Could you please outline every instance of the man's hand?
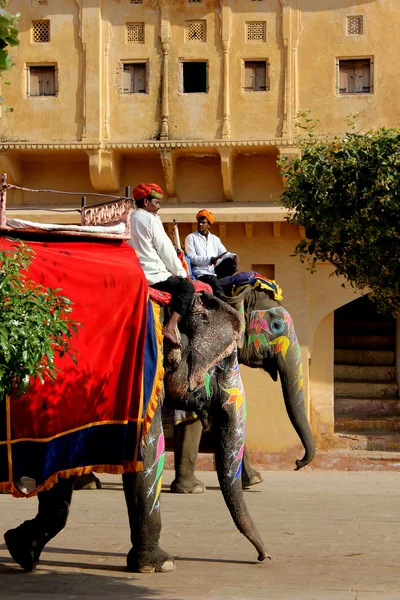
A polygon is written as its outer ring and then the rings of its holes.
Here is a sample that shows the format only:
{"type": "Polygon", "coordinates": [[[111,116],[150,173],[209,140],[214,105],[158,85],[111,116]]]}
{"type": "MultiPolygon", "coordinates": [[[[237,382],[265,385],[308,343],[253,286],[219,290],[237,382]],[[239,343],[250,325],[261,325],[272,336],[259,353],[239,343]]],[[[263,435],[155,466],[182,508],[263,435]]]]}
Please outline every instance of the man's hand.
{"type": "Polygon", "coordinates": [[[219,257],[213,257],[210,259],[210,263],[208,264],[212,265],[215,265],[219,257]]]}

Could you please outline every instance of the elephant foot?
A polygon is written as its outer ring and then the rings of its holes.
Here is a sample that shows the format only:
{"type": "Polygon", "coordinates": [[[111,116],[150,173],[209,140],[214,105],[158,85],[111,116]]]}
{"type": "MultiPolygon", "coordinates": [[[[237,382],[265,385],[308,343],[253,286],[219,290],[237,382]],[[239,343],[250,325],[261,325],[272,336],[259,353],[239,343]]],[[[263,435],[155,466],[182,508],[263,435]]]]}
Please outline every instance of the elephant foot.
{"type": "Polygon", "coordinates": [[[177,478],[171,483],[170,489],[171,493],[188,494],[200,494],[205,492],[206,490],[204,483],[199,480],[194,476],[190,477],[184,478],[183,477],[177,478]]]}
{"type": "Polygon", "coordinates": [[[74,486],[74,490],[88,490],[101,489],[102,485],[100,479],[92,473],[88,473],[90,474],[85,474],[77,477],[74,486]]]}
{"type": "Polygon", "coordinates": [[[142,573],[169,572],[175,570],[175,563],[173,558],[165,552],[159,548],[153,551],[149,551],[137,552],[133,547],[129,552],[127,558],[127,570],[130,572],[142,573]]]}
{"type": "Polygon", "coordinates": [[[22,569],[28,572],[32,571],[37,565],[42,551],[46,541],[43,541],[32,539],[31,523],[27,521],[17,528],[8,530],[5,534],[4,537],[7,548],[14,561],[20,565],[22,569]]]}
{"type": "Polygon", "coordinates": [[[242,486],[243,488],[247,488],[258,484],[264,481],[263,480],[262,474],[254,470],[253,469],[251,473],[246,473],[246,476],[242,477],[242,486]]]}

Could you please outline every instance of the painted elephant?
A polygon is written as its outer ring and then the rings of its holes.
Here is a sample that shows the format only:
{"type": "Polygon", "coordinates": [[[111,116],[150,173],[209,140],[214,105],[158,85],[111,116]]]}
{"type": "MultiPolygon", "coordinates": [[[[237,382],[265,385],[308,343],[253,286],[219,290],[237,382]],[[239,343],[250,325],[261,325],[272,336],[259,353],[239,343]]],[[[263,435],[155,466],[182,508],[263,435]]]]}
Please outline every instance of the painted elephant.
{"type": "MultiPolygon", "coordinates": [[[[218,432],[219,447],[215,450],[219,479],[226,503],[238,528],[256,546],[259,561],[267,557],[266,550],[244,504],[240,481],[240,475],[245,429],[245,404],[237,358],[236,344],[240,336],[241,324],[237,311],[210,294],[196,295],[190,312],[180,325],[181,335],[181,359],[178,364],[167,366],[164,382],[165,393],[176,407],[194,410],[201,414],[204,422],[212,420],[218,432]],[[210,368],[214,370],[212,395],[203,393],[205,377],[210,368]]],[[[123,484],[130,525],[132,547],[127,558],[128,571],[136,572],[164,572],[174,569],[174,559],[158,547],[161,528],[160,497],[164,459],[164,437],[161,418],[161,403],[164,390],[160,396],[151,425],[143,441],[143,472],[123,474],[123,484]]],[[[37,565],[42,549],[66,525],[75,477],[59,478],[57,484],[49,490],[38,494],[39,505],[36,517],[5,533],[5,540],[10,554],[23,569],[30,571],[37,565]]]]}
{"type": "MultiPolygon", "coordinates": [[[[250,367],[264,369],[276,382],[279,374],[286,408],[289,418],[299,437],[305,450],[304,457],[296,461],[296,470],[300,469],[310,463],[315,454],[315,444],[305,410],[300,349],[292,319],[287,310],[273,297],[272,293],[264,290],[245,287],[243,291],[235,297],[221,296],[223,300],[242,312],[243,320],[243,334],[238,353],[239,363],[250,367]]],[[[199,493],[204,491],[204,485],[195,476],[195,466],[202,429],[200,420],[190,420],[174,426],[175,442],[175,478],[171,485],[171,491],[177,493],[199,493]]],[[[251,485],[260,481],[260,475],[251,466],[245,452],[243,470],[243,485],[251,485]]]]}

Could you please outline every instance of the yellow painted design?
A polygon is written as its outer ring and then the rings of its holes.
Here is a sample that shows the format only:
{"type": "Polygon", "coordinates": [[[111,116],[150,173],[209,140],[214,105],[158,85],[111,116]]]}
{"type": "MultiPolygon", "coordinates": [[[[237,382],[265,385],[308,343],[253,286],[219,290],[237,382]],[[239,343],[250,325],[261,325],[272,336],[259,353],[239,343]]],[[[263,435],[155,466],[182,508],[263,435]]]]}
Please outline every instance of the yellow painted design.
{"type": "Polygon", "coordinates": [[[229,404],[235,404],[236,411],[238,411],[244,400],[243,391],[243,390],[236,387],[235,387],[228,389],[224,390],[228,395],[229,393],[229,398],[226,403],[229,404]]]}
{"type": "Polygon", "coordinates": [[[275,346],[275,353],[277,353],[281,352],[284,359],[285,357],[288,349],[290,345],[290,340],[285,336],[281,336],[271,341],[270,340],[269,344],[275,346]]]}

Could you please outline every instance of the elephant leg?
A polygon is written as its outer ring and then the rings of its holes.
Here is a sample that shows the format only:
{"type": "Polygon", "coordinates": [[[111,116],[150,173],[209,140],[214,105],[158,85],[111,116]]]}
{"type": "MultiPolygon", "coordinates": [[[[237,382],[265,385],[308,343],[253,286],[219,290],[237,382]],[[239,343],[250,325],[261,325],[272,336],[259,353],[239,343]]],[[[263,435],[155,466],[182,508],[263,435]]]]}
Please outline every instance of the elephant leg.
{"type": "Polygon", "coordinates": [[[127,567],[129,572],[151,573],[172,571],[175,567],[173,558],[162,550],[159,546],[159,540],[161,529],[160,498],[164,460],[164,437],[161,419],[161,408],[157,407],[150,429],[145,438],[142,450],[143,456],[144,472],[129,473],[123,474],[123,484],[130,526],[132,547],[127,558],[127,567]]]}
{"type": "Polygon", "coordinates": [[[34,519],[26,521],[16,528],[8,530],[4,536],[7,547],[13,559],[26,571],[31,571],[37,566],[43,547],[65,527],[69,513],[75,477],[61,478],[49,491],[38,493],[38,513],[34,519]]]}
{"type": "Polygon", "coordinates": [[[174,426],[174,452],[175,478],[170,487],[172,493],[196,493],[204,493],[206,489],[204,483],[197,479],[194,475],[202,431],[202,424],[199,418],[193,421],[182,422],[174,426]]]}
{"type": "Polygon", "coordinates": [[[244,450],[242,468],[242,484],[243,488],[250,487],[257,484],[262,483],[263,479],[262,475],[251,466],[248,452],[246,446],[245,446],[244,450]]]}

